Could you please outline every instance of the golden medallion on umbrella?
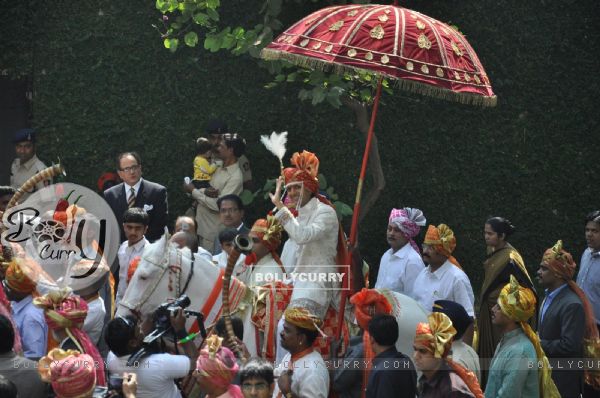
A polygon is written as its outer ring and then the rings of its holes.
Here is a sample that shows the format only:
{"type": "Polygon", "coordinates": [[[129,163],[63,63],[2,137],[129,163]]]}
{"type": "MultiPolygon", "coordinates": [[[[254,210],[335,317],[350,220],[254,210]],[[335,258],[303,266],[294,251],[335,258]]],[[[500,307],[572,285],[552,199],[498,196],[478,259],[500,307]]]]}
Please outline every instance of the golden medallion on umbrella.
{"type": "Polygon", "coordinates": [[[406,64],[406,69],[410,71],[413,71],[414,69],[414,64],[410,61],[409,60],[406,64]]]}
{"type": "Polygon", "coordinates": [[[338,31],[343,27],[344,23],[344,21],[343,20],[339,20],[330,26],[329,31],[338,31]]]}
{"type": "Polygon", "coordinates": [[[418,39],[418,45],[420,48],[429,50],[430,49],[432,44],[425,34],[421,34],[418,39]]]}
{"type": "Polygon", "coordinates": [[[421,20],[417,20],[416,25],[418,29],[423,30],[424,30],[426,26],[421,20]]]}
{"type": "Polygon", "coordinates": [[[380,21],[384,23],[388,21],[389,20],[389,16],[385,14],[383,14],[378,17],[378,18],[380,21]]]}
{"type": "Polygon", "coordinates": [[[349,57],[355,57],[357,53],[358,52],[354,49],[349,49],[347,53],[349,57]]]}
{"type": "Polygon", "coordinates": [[[386,64],[389,63],[389,57],[387,55],[383,55],[381,58],[381,62],[382,64],[386,64]]]}
{"type": "Polygon", "coordinates": [[[443,77],[444,75],[443,69],[438,67],[436,70],[436,75],[439,77],[443,77]]]}
{"type": "Polygon", "coordinates": [[[384,38],[385,32],[382,26],[380,25],[376,25],[370,32],[370,37],[374,38],[375,39],[380,40],[384,38]]]}
{"type": "Polygon", "coordinates": [[[365,55],[365,59],[369,61],[373,60],[373,54],[371,52],[367,52],[365,55]]]}
{"type": "Polygon", "coordinates": [[[421,67],[421,71],[426,74],[429,74],[429,69],[427,65],[422,65],[421,67]]]}
{"type": "Polygon", "coordinates": [[[474,75],[474,79],[477,84],[480,84],[481,82],[478,76],[476,75],[474,75]]]}
{"type": "Polygon", "coordinates": [[[313,49],[318,50],[321,46],[321,42],[317,42],[314,46],[313,44],[313,49]]]}
{"type": "Polygon", "coordinates": [[[462,56],[463,54],[463,53],[458,46],[453,40],[451,43],[452,48],[454,52],[457,56],[462,56]]]}
{"type": "Polygon", "coordinates": [[[305,40],[301,41],[300,46],[302,47],[306,47],[308,44],[310,40],[308,39],[303,39],[305,40]]]}
{"type": "Polygon", "coordinates": [[[353,11],[349,11],[347,14],[347,16],[352,17],[357,15],[358,11],[356,10],[351,10],[353,11]]]}

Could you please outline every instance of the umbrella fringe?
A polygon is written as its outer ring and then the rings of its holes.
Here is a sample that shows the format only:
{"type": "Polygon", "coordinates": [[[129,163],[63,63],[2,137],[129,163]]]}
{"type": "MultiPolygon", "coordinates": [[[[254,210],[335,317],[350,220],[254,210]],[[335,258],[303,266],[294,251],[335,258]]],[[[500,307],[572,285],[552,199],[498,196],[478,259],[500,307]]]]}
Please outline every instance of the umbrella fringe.
{"type": "MultiPolygon", "coordinates": [[[[415,81],[400,79],[381,72],[371,72],[377,75],[382,75],[394,80],[394,86],[402,90],[411,92],[423,95],[466,104],[484,107],[493,107],[497,105],[497,96],[486,96],[457,92],[444,88],[432,86],[427,84],[415,81]]],[[[265,60],[285,60],[301,67],[306,68],[339,74],[347,72],[351,73],[358,72],[365,72],[366,70],[361,68],[334,63],[323,60],[266,48],[261,51],[261,58],[265,60]]]]}

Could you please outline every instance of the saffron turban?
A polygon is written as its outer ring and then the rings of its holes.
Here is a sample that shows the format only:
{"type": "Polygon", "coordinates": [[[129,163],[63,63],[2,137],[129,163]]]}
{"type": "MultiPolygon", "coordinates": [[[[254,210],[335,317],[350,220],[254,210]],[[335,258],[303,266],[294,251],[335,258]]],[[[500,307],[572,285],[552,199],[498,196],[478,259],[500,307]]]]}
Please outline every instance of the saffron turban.
{"type": "Polygon", "coordinates": [[[268,215],[266,219],[258,219],[252,227],[251,232],[255,233],[266,247],[271,251],[276,251],[279,247],[281,243],[281,238],[283,229],[280,223],[274,216],[268,215]]]}
{"type": "Polygon", "coordinates": [[[408,239],[412,247],[418,252],[420,252],[418,247],[414,241],[413,238],[418,235],[420,231],[420,227],[426,225],[426,219],[424,216],[422,211],[418,209],[405,207],[407,208],[397,209],[393,208],[389,217],[389,224],[398,227],[407,240],[408,239]]]}
{"type": "Polygon", "coordinates": [[[473,319],[469,316],[463,306],[453,301],[447,300],[436,300],[433,305],[432,312],[439,312],[443,313],[449,317],[453,325],[457,331],[457,335],[462,336],[470,325],[473,323],[473,319]]]}
{"type": "Polygon", "coordinates": [[[435,312],[428,315],[428,323],[418,323],[416,330],[415,342],[427,347],[430,352],[437,358],[444,358],[449,354],[453,338],[456,334],[456,329],[454,328],[450,319],[446,314],[439,312],[435,312]]]}
{"type": "Polygon", "coordinates": [[[541,346],[540,341],[538,336],[526,321],[534,315],[536,308],[536,297],[531,289],[520,286],[514,275],[510,275],[510,282],[502,288],[498,300],[498,304],[505,315],[518,323],[535,348],[537,359],[542,364],[542,368],[538,370],[538,379],[540,391],[540,395],[544,397],[556,398],[561,397],[551,377],[551,371],[548,360],[541,346]]]}
{"type": "Polygon", "coordinates": [[[452,230],[445,224],[441,224],[437,227],[431,225],[429,226],[423,243],[429,245],[434,248],[435,251],[447,257],[449,261],[458,267],[461,268],[457,260],[451,255],[456,246],[456,239],[452,230]]]}
{"type": "Polygon", "coordinates": [[[350,303],[354,305],[355,315],[359,325],[364,331],[368,330],[368,324],[375,315],[386,314],[392,314],[392,307],[387,298],[376,290],[363,288],[361,291],[353,295],[350,299],[350,303]]]}
{"type": "Polygon", "coordinates": [[[226,387],[231,385],[231,381],[233,380],[239,369],[235,356],[231,350],[221,345],[223,339],[215,334],[207,338],[205,349],[204,347],[200,352],[196,364],[196,372],[200,375],[206,377],[207,382],[216,387],[226,387]]]}
{"type": "Polygon", "coordinates": [[[563,244],[560,239],[553,247],[546,250],[542,259],[542,264],[546,265],[549,269],[558,274],[567,281],[572,279],[576,269],[576,265],[570,253],[566,252],[563,248],[563,244]]]}
{"type": "Polygon", "coordinates": [[[562,277],[567,283],[570,289],[579,297],[582,302],[584,310],[586,323],[586,328],[584,336],[587,340],[596,341],[598,338],[598,330],[596,326],[596,321],[592,306],[585,293],[572,279],[576,269],[576,265],[570,253],[563,249],[561,239],[553,247],[546,250],[542,259],[542,264],[548,267],[551,271],[556,273],[562,277]]]}
{"type": "Polygon", "coordinates": [[[39,372],[43,380],[50,383],[58,398],[81,398],[90,396],[96,385],[96,370],[94,360],[91,356],[79,352],[75,350],[64,350],[56,348],[51,351],[39,361],[39,372]]]}
{"type": "Polygon", "coordinates": [[[319,160],[314,153],[305,150],[300,153],[294,153],[291,159],[291,162],[294,167],[287,168],[283,170],[283,173],[286,185],[292,183],[302,183],[310,191],[314,194],[318,194],[319,185],[318,178],[319,160]]]}
{"type": "Polygon", "coordinates": [[[477,398],[484,398],[484,394],[474,373],[468,370],[448,357],[456,331],[450,319],[446,314],[439,312],[433,312],[428,317],[428,323],[419,323],[416,329],[415,344],[419,344],[425,347],[433,354],[435,358],[443,358],[448,365],[465,383],[473,395],[477,398]]]}
{"type": "Polygon", "coordinates": [[[36,288],[36,282],[32,279],[35,274],[35,269],[40,267],[31,258],[13,258],[9,264],[5,274],[5,280],[8,287],[13,291],[25,294],[30,294],[34,292],[36,288]]]}
{"type": "Polygon", "coordinates": [[[322,325],[322,320],[316,316],[312,314],[305,308],[300,307],[296,307],[290,308],[289,305],[284,314],[285,321],[299,328],[305,329],[313,331],[318,331],[320,326],[322,325]]]}

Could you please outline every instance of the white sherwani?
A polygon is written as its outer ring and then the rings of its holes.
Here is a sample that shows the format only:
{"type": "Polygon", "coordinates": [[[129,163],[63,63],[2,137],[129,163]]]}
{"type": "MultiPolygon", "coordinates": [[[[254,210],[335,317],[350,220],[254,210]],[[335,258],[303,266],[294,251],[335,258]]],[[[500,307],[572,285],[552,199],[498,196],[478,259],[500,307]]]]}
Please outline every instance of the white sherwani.
{"type": "Polygon", "coordinates": [[[249,287],[260,286],[277,281],[284,281],[284,275],[280,265],[275,261],[272,255],[269,253],[263,257],[252,267],[248,267],[238,278],[243,280],[249,287]]]}
{"type": "MultiPolygon", "coordinates": [[[[298,359],[292,365],[291,360],[291,355],[288,353],[274,371],[275,377],[279,377],[285,370],[293,368],[291,390],[294,395],[301,398],[327,398],[329,390],[329,376],[327,366],[318,352],[313,351],[308,354],[298,359]]],[[[278,397],[280,390],[276,381],[272,398],[278,397]]]]}
{"type": "MultiPolygon", "coordinates": [[[[299,209],[297,218],[285,207],[276,213],[276,216],[288,234],[290,239],[297,245],[294,273],[312,273],[337,272],[336,258],[338,239],[338,231],[339,225],[336,212],[332,207],[321,202],[316,198],[312,198],[307,204],[299,209]]],[[[338,287],[329,282],[297,281],[295,282],[290,305],[305,307],[313,313],[323,319],[332,298],[332,287],[338,287]]],[[[286,264],[286,269],[290,266],[286,264]]]]}

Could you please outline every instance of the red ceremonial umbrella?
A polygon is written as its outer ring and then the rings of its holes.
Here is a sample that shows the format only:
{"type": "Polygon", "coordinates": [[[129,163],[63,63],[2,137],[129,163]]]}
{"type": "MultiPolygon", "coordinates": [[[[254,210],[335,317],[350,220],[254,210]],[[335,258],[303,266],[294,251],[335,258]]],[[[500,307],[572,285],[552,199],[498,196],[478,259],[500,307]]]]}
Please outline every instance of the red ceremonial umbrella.
{"type": "MultiPolygon", "coordinates": [[[[260,53],[263,58],[269,60],[284,59],[300,66],[340,72],[358,70],[366,70],[380,76],[374,103],[356,196],[350,238],[351,245],[356,244],[358,218],[361,194],[373,133],[373,129],[381,92],[381,82],[384,77],[394,79],[399,88],[430,96],[481,106],[496,106],[496,99],[487,75],[475,52],[462,34],[448,25],[418,12],[397,6],[368,4],[370,5],[349,5],[328,7],[315,12],[304,18],[282,33],[260,53]]],[[[345,295],[343,295],[340,308],[344,308],[345,295]]]]}

